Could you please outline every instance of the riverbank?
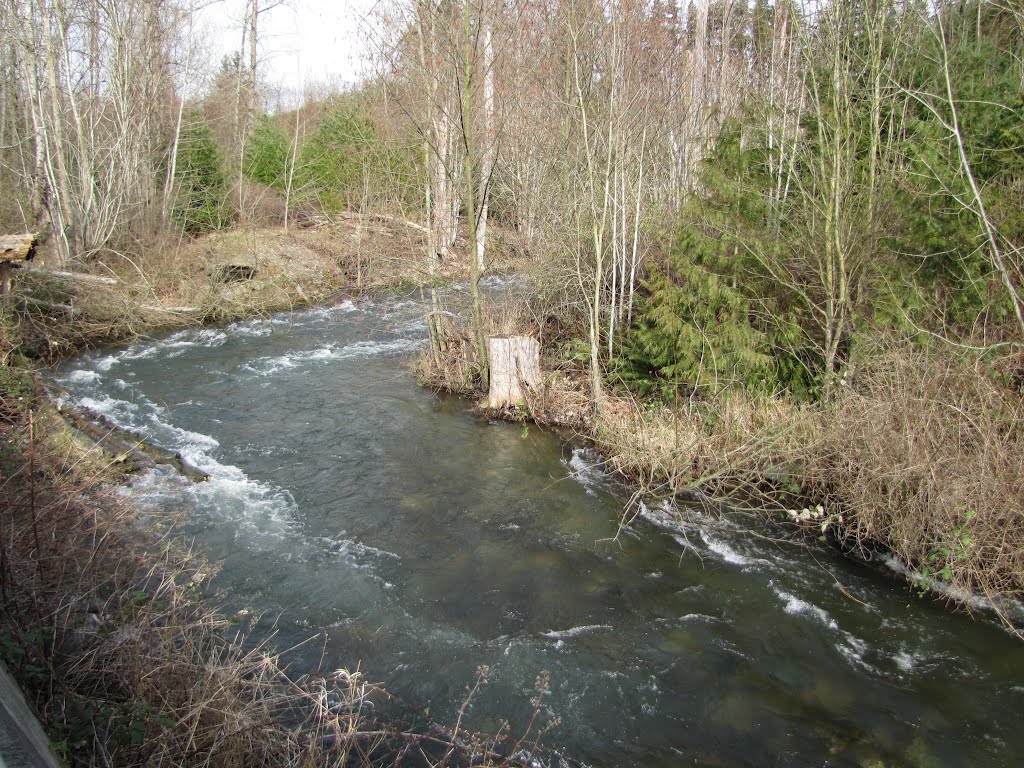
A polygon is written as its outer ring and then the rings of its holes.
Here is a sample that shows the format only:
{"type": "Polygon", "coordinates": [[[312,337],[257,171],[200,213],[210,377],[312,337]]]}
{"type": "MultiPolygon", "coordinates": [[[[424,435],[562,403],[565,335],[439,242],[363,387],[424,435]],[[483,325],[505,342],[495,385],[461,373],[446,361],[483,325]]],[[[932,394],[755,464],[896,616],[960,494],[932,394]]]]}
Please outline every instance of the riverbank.
{"type": "MultiPolygon", "coordinates": [[[[872,362],[849,373],[828,402],[800,402],[785,394],[765,395],[725,387],[712,395],[680,394],[674,402],[639,397],[609,378],[601,403],[592,403],[586,369],[569,354],[565,338],[543,338],[542,379],[519,408],[491,415],[570,428],[604,454],[609,468],[622,474],[638,489],[633,502],[662,500],[693,494],[756,509],[790,538],[795,532],[810,543],[825,542],[907,581],[916,596],[949,601],[955,609],[993,611],[1011,633],[1024,638],[1024,464],[1024,415],[1017,376],[1021,360],[1011,355],[983,361],[893,340],[871,357],[872,362]]],[[[494,311],[488,333],[527,333],[538,327],[530,297],[544,292],[543,284],[522,290],[519,308],[504,306],[494,311]]],[[[416,367],[423,382],[476,397],[461,364],[440,369],[426,354],[416,367]]]]}
{"type": "MultiPolygon", "coordinates": [[[[43,265],[20,274],[5,311],[3,364],[0,368],[0,460],[3,518],[0,533],[0,636],[5,658],[63,760],[73,765],[275,765],[366,764],[414,747],[453,753],[453,737],[436,727],[405,733],[400,723],[373,721],[370,697],[382,694],[355,669],[295,678],[287,672],[269,641],[250,641],[247,630],[259,618],[243,613],[228,617],[202,595],[215,568],[140,518],[117,490],[133,463],[127,452],[109,452],[71,427],[52,406],[30,373],[34,365],[58,360],[84,348],[170,329],[267,314],[359,293],[422,284],[421,233],[397,220],[346,220],[293,234],[275,230],[223,233],[134,260],[112,256],[53,274],[43,265]]],[[[436,274],[458,276],[455,264],[437,264],[436,274]]]]}

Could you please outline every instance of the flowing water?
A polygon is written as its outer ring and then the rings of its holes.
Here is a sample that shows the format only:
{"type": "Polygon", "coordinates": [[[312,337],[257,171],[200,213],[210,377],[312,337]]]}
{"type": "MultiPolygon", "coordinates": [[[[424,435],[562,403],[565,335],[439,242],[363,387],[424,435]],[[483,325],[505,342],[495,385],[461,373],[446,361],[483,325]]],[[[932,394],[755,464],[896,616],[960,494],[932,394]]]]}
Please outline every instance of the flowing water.
{"type": "Polygon", "coordinates": [[[905,584],[821,550],[810,552],[749,534],[756,521],[738,513],[689,512],[683,525],[657,510],[612,542],[624,493],[593,457],[539,428],[480,420],[461,401],[418,388],[402,360],[425,336],[422,307],[414,300],[397,298],[340,305],[212,329],[190,330],[73,360],[53,375],[66,397],[185,455],[212,478],[194,485],[165,468],[147,473],[124,491],[155,517],[179,513],[176,531],[224,566],[215,582],[232,600],[263,611],[280,647],[320,635],[288,656],[297,669],[355,667],[440,723],[450,725],[478,666],[489,665],[492,681],[473,702],[466,725],[491,731],[508,718],[513,736],[526,728],[538,673],[551,673],[541,719],[561,718],[543,739],[573,762],[597,766],[1015,766],[1024,758],[1024,646],[990,623],[951,613],[913,593],[905,584]]]}

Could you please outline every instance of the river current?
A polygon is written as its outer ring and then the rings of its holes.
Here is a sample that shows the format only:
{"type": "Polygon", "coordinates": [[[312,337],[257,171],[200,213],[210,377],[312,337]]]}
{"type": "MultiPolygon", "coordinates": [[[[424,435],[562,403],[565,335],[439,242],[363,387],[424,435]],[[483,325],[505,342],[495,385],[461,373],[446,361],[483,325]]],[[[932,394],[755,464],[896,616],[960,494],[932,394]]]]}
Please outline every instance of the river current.
{"type": "Polygon", "coordinates": [[[150,517],[174,521],[174,531],[222,566],[212,586],[226,593],[231,609],[249,605],[263,616],[255,632],[274,631],[279,649],[315,637],[286,656],[295,671],[356,667],[435,722],[451,725],[478,666],[491,667],[491,681],[475,699],[463,725],[492,732],[506,719],[514,737],[526,727],[538,674],[551,674],[540,720],[560,719],[542,739],[571,763],[595,766],[1017,766],[1024,760],[1024,647],[989,621],[951,613],[901,582],[822,550],[805,550],[752,535],[758,521],[741,513],[691,508],[681,524],[656,507],[615,538],[625,491],[601,469],[599,458],[537,427],[486,421],[470,412],[468,403],[418,388],[402,358],[424,343],[423,308],[416,297],[395,297],[333,306],[171,335],[70,360],[52,375],[64,397],[185,456],[211,476],[195,485],[165,467],[138,477],[124,490],[150,517]]]}

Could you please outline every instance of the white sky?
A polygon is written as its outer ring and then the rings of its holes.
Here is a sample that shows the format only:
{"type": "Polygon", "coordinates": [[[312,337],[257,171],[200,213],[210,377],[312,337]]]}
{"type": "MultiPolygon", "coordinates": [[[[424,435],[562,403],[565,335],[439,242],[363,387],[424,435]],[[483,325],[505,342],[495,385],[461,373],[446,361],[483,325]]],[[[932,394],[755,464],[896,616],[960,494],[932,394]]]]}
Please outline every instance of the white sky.
{"type": "MultiPolygon", "coordinates": [[[[286,0],[286,4],[261,14],[259,51],[263,80],[296,92],[307,82],[339,80],[350,84],[360,79],[366,37],[364,19],[379,0],[286,0]]],[[[201,21],[209,26],[212,44],[219,49],[210,51],[214,64],[240,47],[246,0],[220,0],[201,12],[201,21]]]]}

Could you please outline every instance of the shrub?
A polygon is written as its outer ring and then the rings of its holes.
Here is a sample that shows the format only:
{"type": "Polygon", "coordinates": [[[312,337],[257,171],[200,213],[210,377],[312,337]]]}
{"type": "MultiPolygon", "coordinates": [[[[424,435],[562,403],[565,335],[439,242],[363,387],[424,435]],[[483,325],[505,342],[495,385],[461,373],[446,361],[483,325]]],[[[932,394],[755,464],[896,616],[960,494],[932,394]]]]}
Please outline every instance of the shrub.
{"type": "Polygon", "coordinates": [[[687,391],[710,388],[714,391],[730,384],[737,384],[749,389],[769,391],[776,387],[776,367],[768,337],[750,322],[752,306],[730,280],[720,242],[690,229],[665,258],[652,266],[644,283],[645,294],[639,302],[637,324],[626,333],[622,377],[643,392],[655,392],[668,397],[679,384],[687,391]]]}
{"type": "Polygon", "coordinates": [[[230,225],[234,213],[228,203],[228,185],[222,155],[210,128],[202,123],[193,123],[183,127],[179,143],[177,162],[175,169],[175,181],[177,192],[171,218],[188,234],[197,235],[226,228],[230,225]]]}
{"type": "Polygon", "coordinates": [[[269,117],[263,117],[257,124],[246,148],[244,163],[244,171],[249,178],[279,190],[284,190],[287,184],[288,174],[291,157],[291,143],[286,133],[269,117]]]}

